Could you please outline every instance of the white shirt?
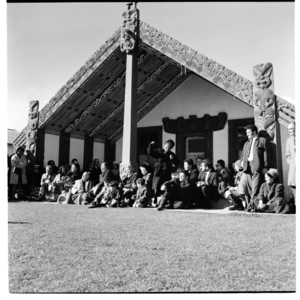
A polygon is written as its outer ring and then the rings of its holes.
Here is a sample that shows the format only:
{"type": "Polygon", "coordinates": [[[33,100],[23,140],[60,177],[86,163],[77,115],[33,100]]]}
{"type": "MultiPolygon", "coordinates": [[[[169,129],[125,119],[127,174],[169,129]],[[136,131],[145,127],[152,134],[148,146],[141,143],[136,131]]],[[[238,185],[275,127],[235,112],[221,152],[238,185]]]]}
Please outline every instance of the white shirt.
{"type": "Polygon", "coordinates": [[[212,170],[210,170],[206,172],[205,179],[205,184],[208,184],[208,178],[211,171],[212,170]]]}
{"type": "Polygon", "coordinates": [[[248,159],[248,161],[253,161],[253,152],[255,140],[257,139],[257,136],[253,138],[252,141],[250,152],[248,159]]]}

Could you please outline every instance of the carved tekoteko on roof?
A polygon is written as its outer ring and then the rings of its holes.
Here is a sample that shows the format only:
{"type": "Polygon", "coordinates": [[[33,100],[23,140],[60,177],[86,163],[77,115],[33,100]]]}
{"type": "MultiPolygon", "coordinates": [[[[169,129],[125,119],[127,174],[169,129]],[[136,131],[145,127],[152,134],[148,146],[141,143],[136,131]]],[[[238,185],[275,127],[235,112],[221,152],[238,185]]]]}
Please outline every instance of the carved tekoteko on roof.
{"type": "Polygon", "coordinates": [[[227,122],[227,113],[222,112],[217,115],[212,117],[206,113],[201,119],[194,115],[189,116],[189,119],[185,119],[182,117],[172,120],[168,118],[163,118],[164,131],[168,133],[178,134],[187,133],[187,134],[192,133],[198,133],[202,132],[222,130],[227,122]]]}
{"type": "Polygon", "coordinates": [[[123,21],[121,27],[121,31],[120,48],[122,52],[131,53],[134,48],[136,47],[138,38],[138,29],[139,15],[139,11],[136,7],[136,2],[133,8],[130,7],[134,3],[130,2],[127,4],[129,9],[122,14],[123,21]]]}

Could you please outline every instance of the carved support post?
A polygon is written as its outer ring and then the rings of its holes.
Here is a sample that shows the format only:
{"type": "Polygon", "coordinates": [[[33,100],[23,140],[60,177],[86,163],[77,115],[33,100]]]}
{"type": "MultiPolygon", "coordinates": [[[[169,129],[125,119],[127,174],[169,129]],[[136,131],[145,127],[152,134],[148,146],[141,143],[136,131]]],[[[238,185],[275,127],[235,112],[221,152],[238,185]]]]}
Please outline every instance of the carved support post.
{"type": "Polygon", "coordinates": [[[137,58],[138,50],[139,28],[139,10],[135,7],[131,9],[132,3],[128,3],[128,10],[123,13],[123,22],[121,28],[121,42],[120,47],[122,52],[126,52],[126,71],[125,94],[124,120],[123,131],[123,138],[122,161],[120,168],[120,175],[122,176],[128,165],[131,165],[136,171],[137,167],[137,58]]]}
{"type": "Polygon", "coordinates": [[[26,150],[32,151],[31,152],[31,156],[27,151],[28,159],[32,161],[33,162],[30,163],[35,164],[36,159],[37,139],[38,128],[39,118],[39,101],[37,100],[33,100],[29,102],[29,104],[28,123],[26,135],[26,150]]]}
{"type": "Polygon", "coordinates": [[[277,108],[276,97],[274,93],[274,77],[273,66],[270,62],[265,64],[260,64],[253,67],[254,82],[253,91],[253,100],[255,123],[258,129],[259,135],[267,138],[270,140],[272,153],[271,163],[270,167],[277,169],[281,180],[282,180],[281,146],[280,136],[279,131],[278,115],[277,108]]]}

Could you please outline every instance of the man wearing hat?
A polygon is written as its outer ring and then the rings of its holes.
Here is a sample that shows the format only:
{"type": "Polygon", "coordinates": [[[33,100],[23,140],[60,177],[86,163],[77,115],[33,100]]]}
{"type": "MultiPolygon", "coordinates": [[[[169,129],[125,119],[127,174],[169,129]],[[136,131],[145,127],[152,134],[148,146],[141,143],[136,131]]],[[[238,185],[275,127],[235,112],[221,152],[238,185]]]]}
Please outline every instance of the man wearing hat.
{"type": "Polygon", "coordinates": [[[261,185],[259,193],[257,197],[253,200],[255,207],[250,212],[272,212],[285,214],[290,212],[290,208],[284,198],[284,189],[283,185],[279,181],[279,177],[276,169],[269,169],[265,176],[265,180],[266,182],[261,185]]]}

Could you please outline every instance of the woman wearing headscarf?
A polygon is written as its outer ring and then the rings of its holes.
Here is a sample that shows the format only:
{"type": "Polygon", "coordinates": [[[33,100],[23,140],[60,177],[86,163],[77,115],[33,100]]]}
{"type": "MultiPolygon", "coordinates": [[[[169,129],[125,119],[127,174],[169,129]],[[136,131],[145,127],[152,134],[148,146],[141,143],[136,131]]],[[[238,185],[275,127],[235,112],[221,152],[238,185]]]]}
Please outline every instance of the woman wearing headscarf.
{"type": "Polygon", "coordinates": [[[250,212],[260,212],[277,213],[286,214],[290,212],[290,208],[284,198],[284,189],[283,185],[279,181],[279,175],[275,169],[269,169],[265,176],[265,180],[266,182],[261,185],[260,190],[258,196],[254,200],[254,204],[255,208],[250,212]]]}
{"type": "Polygon", "coordinates": [[[20,200],[22,188],[22,184],[27,184],[26,172],[26,168],[27,162],[26,158],[24,155],[24,148],[20,147],[18,147],[16,152],[11,158],[11,166],[10,181],[9,181],[12,186],[12,192],[11,199],[14,200],[15,198],[16,190],[18,186],[18,200],[20,200]]]}
{"type": "Polygon", "coordinates": [[[179,165],[179,160],[175,154],[175,153],[170,150],[175,146],[174,140],[167,140],[165,143],[163,148],[154,149],[155,142],[153,140],[149,145],[147,151],[150,156],[156,159],[156,162],[154,167],[152,187],[154,191],[154,198],[155,196],[154,203],[158,202],[157,201],[157,196],[161,193],[160,190],[161,185],[165,182],[171,180],[171,173],[176,170],[178,163],[179,165]]]}

